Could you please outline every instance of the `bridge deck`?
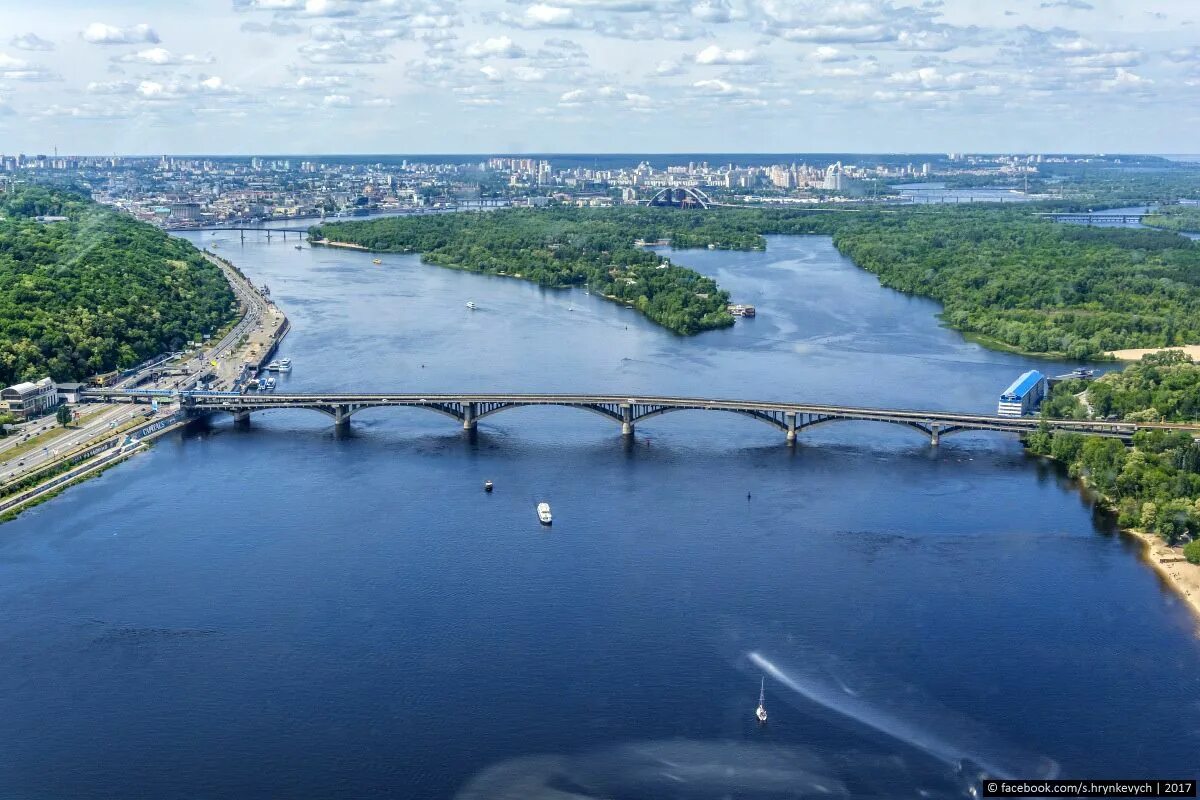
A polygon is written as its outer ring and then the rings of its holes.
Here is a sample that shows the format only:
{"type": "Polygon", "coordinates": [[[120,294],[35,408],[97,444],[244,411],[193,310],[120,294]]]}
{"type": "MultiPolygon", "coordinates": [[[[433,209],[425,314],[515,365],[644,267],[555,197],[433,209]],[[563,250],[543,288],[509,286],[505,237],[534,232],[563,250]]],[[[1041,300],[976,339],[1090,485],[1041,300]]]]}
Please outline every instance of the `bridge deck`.
{"type": "MultiPolygon", "coordinates": [[[[732,412],[750,416],[789,432],[789,437],[798,429],[833,420],[875,421],[906,425],[931,434],[936,442],[938,435],[964,430],[992,430],[1022,433],[1036,430],[1044,421],[1035,417],[1011,417],[940,410],[881,408],[821,404],[647,395],[495,393],[349,393],[249,394],[186,392],[177,396],[183,407],[195,413],[226,412],[237,414],[279,408],[301,408],[322,411],[342,423],[359,410],[375,407],[425,407],[459,419],[469,428],[479,419],[507,409],[532,406],[570,406],[596,412],[630,427],[640,420],[677,410],[708,410],[732,412]]],[[[1046,424],[1055,430],[1128,438],[1139,430],[1185,431],[1200,436],[1200,424],[1170,423],[1141,423],[1095,420],[1046,420],[1046,424]]],[[[168,399],[172,394],[159,391],[116,391],[101,389],[84,392],[87,399],[121,402],[145,402],[168,399]]]]}

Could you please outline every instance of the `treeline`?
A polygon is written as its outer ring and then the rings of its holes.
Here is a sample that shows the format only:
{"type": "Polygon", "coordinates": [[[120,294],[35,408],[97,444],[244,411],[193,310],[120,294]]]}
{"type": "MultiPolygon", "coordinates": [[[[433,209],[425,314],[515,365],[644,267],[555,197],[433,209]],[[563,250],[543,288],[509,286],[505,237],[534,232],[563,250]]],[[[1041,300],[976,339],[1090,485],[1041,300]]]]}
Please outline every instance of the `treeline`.
{"type": "Polygon", "coordinates": [[[1200,342],[1200,246],[1184,237],[1162,231],[1089,227],[1057,223],[1038,218],[1027,208],[947,206],[889,213],[885,211],[841,216],[833,239],[839,250],[861,267],[877,274],[885,286],[938,299],[944,306],[943,318],[951,327],[983,337],[985,341],[1033,353],[1059,354],[1074,358],[1089,358],[1116,349],[1200,342]]]}
{"type": "Polygon", "coordinates": [[[1160,206],[1154,214],[1146,216],[1142,219],[1143,224],[1153,227],[1179,232],[1200,233],[1200,206],[1192,205],[1160,206]]]}
{"type": "Polygon", "coordinates": [[[175,349],[233,318],[235,297],[220,272],[189,243],[71,192],[32,186],[0,194],[0,386],[49,375],[57,381],[80,380],[94,374],[133,366],[152,356],[175,349]],[[67,216],[67,221],[39,223],[34,218],[40,215],[67,216]]]}
{"type": "MultiPolygon", "coordinates": [[[[1133,447],[1128,449],[1118,440],[1051,431],[1045,426],[1028,437],[1027,444],[1032,452],[1053,457],[1067,465],[1072,475],[1084,478],[1102,497],[1102,502],[1118,510],[1120,526],[1154,531],[1171,545],[1200,536],[1200,446],[1189,432],[1140,431],[1133,437],[1133,447]]],[[[1047,416],[1100,417],[1116,416],[1129,420],[1194,420],[1200,418],[1200,367],[1178,351],[1150,355],[1122,372],[1109,373],[1088,385],[1077,382],[1056,384],[1042,410],[1047,416]],[[1082,393],[1086,404],[1077,395],[1082,393]]]]}

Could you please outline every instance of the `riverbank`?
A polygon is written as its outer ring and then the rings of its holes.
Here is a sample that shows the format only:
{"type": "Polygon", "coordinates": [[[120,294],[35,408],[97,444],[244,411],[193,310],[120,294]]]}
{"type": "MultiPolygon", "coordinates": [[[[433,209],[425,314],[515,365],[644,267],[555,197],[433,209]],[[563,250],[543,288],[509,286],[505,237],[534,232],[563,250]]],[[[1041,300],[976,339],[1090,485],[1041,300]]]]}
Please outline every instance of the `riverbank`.
{"type": "Polygon", "coordinates": [[[1171,347],[1153,348],[1137,348],[1114,350],[1109,353],[1112,357],[1122,361],[1139,361],[1143,356],[1153,353],[1172,351],[1181,351],[1195,361],[1200,361],[1200,345],[1184,345],[1171,347]]]}
{"type": "Polygon", "coordinates": [[[1200,623],[1200,565],[1188,563],[1182,554],[1182,548],[1169,546],[1157,535],[1136,529],[1122,529],[1122,533],[1138,540],[1143,546],[1142,552],[1143,558],[1179,596],[1196,618],[1200,623]]]}
{"type": "Polygon", "coordinates": [[[371,251],[368,247],[354,243],[348,242],[333,241],[326,239],[310,239],[310,245],[316,245],[342,248],[358,250],[366,252],[371,251]]]}

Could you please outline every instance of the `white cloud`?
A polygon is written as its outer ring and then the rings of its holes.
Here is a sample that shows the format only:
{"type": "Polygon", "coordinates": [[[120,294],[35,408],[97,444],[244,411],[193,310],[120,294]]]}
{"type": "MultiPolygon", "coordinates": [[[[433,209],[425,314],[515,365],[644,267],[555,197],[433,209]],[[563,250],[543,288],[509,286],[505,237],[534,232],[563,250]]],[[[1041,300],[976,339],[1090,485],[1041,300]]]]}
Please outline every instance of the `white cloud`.
{"type": "Polygon", "coordinates": [[[497,82],[502,81],[503,77],[499,69],[491,65],[487,65],[479,69],[479,72],[483,74],[488,81],[497,82]]]}
{"type": "Polygon", "coordinates": [[[526,66],[517,66],[512,71],[513,76],[519,81],[528,82],[539,82],[544,80],[547,74],[545,70],[536,67],[526,66]]]}
{"type": "Polygon", "coordinates": [[[722,79],[708,79],[698,81],[693,84],[693,89],[699,94],[720,97],[745,97],[756,96],[760,93],[757,88],[736,85],[722,79]]]}
{"type": "Polygon", "coordinates": [[[944,91],[973,88],[974,82],[972,76],[965,72],[943,73],[937,67],[929,66],[909,71],[899,72],[894,72],[885,79],[887,83],[896,85],[933,91],[944,91]]]}
{"type": "Polygon", "coordinates": [[[97,22],[89,25],[81,33],[82,38],[89,43],[98,44],[121,44],[158,43],[160,40],[156,32],[148,24],[139,24],[127,27],[120,27],[97,22]]]}
{"type": "Polygon", "coordinates": [[[692,16],[704,22],[713,23],[726,23],[734,19],[734,14],[728,0],[701,0],[693,5],[691,9],[692,16]]]}
{"type": "Polygon", "coordinates": [[[519,58],[525,55],[524,49],[510,38],[506,36],[498,36],[475,42],[466,48],[466,54],[471,57],[478,58],[496,57],[501,58],[519,58]]]}
{"type": "Polygon", "coordinates": [[[364,44],[353,44],[342,41],[310,41],[300,46],[299,53],[308,61],[315,64],[374,64],[387,62],[388,57],[385,53],[364,44]]]}
{"type": "Polygon", "coordinates": [[[323,97],[322,101],[322,105],[326,107],[348,107],[352,105],[352,101],[350,97],[344,94],[330,94],[323,97]]]}
{"type": "Polygon", "coordinates": [[[732,49],[726,50],[714,44],[703,49],[697,53],[694,59],[697,64],[712,65],[739,65],[756,63],[757,57],[754,51],[745,49],[732,49]]]}
{"type": "Polygon", "coordinates": [[[198,64],[212,63],[212,56],[199,56],[188,54],[177,55],[162,47],[154,47],[122,55],[114,60],[123,63],[132,63],[162,66],[171,65],[198,64]]]}
{"type": "Polygon", "coordinates": [[[0,52],[0,79],[20,81],[40,81],[53,80],[57,78],[57,74],[41,65],[37,64],[0,52]]]}
{"type": "Polygon", "coordinates": [[[823,45],[816,48],[809,56],[813,61],[821,63],[828,63],[841,62],[853,60],[855,56],[837,48],[827,45],[823,45]]]}
{"type": "Polygon", "coordinates": [[[683,65],[682,62],[670,59],[665,59],[660,61],[656,66],[653,75],[660,77],[668,77],[677,76],[685,74],[686,70],[683,65]]]}
{"type": "Polygon", "coordinates": [[[504,21],[519,27],[532,29],[539,28],[568,28],[581,26],[581,22],[573,9],[561,6],[544,3],[536,3],[525,8],[522,14],[515,16],[505,14],[501,16],[504,21]]]}
{"type": "Polygon", "coordinates": [[[30,51],[51,51],[55,49],[54,43],[43,39],[31,32],[14,36],[9,41],[12,46],[18,49],[30,51]]]}

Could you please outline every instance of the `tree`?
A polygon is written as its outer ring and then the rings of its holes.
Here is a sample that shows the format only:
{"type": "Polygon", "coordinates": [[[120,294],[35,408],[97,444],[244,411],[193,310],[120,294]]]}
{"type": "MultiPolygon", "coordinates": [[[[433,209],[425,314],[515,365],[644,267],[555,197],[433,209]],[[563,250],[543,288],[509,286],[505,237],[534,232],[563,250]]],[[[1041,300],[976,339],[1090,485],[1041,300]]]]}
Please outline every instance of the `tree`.
{"type": "Polygon", "coordinates": [[[65,427],[72,421],[73,415],[71,410],[65,403],[58,406],[56,414],[56,419],[59,424],[65,427]]]}
{"type": "Polygon", "coordinates": [[[1188,562],[1195,564],[1200,564],[1200,539],[1195,539],[1186,544],[1183,549],[1183,553],[1188,562]]]}

